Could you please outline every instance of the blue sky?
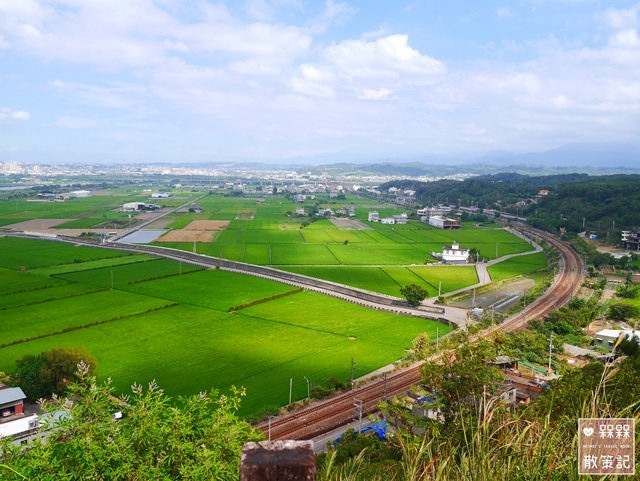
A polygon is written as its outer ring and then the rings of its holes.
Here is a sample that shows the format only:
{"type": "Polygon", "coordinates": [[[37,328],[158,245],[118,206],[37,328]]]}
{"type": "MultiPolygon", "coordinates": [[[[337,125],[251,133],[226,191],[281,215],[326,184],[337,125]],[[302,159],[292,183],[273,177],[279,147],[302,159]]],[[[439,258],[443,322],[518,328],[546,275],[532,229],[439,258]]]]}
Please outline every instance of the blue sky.
{"type": "Polygon", "coordinates": [[[471,156],[494,150],[541,151],[576,142],[639,142],[640,123],[640,3],[608,0],[416,1],[358,0],[253,0],[241,1],[117,0],[0,0],[0,162],[190,162],[251,161],[271,163],[310,158],[320,161],[395,158],[435,154],[471,156]]]}

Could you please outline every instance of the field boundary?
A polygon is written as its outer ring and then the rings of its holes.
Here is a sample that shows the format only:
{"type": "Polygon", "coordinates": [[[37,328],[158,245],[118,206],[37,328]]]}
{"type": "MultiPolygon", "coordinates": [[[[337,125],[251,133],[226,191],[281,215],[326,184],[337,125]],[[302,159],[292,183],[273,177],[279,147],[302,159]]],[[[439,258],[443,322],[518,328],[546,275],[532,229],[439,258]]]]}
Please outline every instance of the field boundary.
{"type": "Polygon", "coordinates": [[[162,306],[146,310],[135,314],[119,316],[77,326],[71,326],[61,330],[47,333],[23,339],[17,340],[4,344],[0,344],[0,349],[1,349],[45,338],[63,334],[70,332],[87,328],[112,322],[120,320],[132,318],[140,315],[165,309],[167,308],[179,306],[180,303],[175,302],[162,306]]]}

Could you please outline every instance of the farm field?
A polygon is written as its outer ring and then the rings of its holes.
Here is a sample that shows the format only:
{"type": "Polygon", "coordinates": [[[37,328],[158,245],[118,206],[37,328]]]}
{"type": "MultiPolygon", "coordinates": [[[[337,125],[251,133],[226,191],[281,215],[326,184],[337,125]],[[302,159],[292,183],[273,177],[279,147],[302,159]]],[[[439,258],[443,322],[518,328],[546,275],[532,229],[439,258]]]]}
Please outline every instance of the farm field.
{"type": "MultiPolygon", "coordinates": [[[[386,294],[397,296],[399,285],[413,279],[429,291],[430,296],[437,295],[438,285],[444,293],[476,283],[471,274],[456,280],[460,273],[456,268],[438,266],[438,270],[422,276],[413,269],[434,262],[431,252],[440,252],[455,241],[463,247],[475,248],[487,259],[533,250],[527,242],[500,228],[476,227],[468,223],[460,231],[443,231],[413,220],[404,225],[385,225],[366,221],[368,211],[376,209],[382,217],[409,211],[401,207],[381,204],[349,195],[342,201],[331,200],[327,194],[319,194],[316,199],[297,204],[283,197],[267,197],[259,201],[254,197],[228,197],[218,194],[202,196],[203,192],[176,191],[176,196],[158,201],[169,207],[179,206],[197,198],[202,212],[175,211],[161,220],[171,230],[154,244],[237,261],[269,266],[313,276],[386,294]],[[302,208],[307,213],[319,207],[337,208],[353,205],[357,218],[366,229],[340,228],[326,218],[310,222],[308,217],[295,215],[295,209],[302,208]],[[354,272],[346,273],[339,267],[352,266],[354,272]],[[221,230],[211,230],[210,224],[221,230]]],[[[126,215],[116,209],[123,202],[148,200],[149,193],[142,195],[141,189],[118,189],[111,193],[57,204],[20,201],[0,203],[0,220],[11,217],[32,218],[39,212],[50,221],[55,210],[66,221],[47,230],[56,231],[63,227],[95,227],[94,221],[103,227],[108,226],[110,218],[126,215]]],[[[496,269],[496,279],[517,275],[521,263],[539,262],[533,258],[527,261],[522,257],[496,269]]],[[[20,264],[31,269],[47,262],[31,254],[28,259],[15,258],[20,264]]]]}
{"type": "Polygon", "coordinates": [[[488,267],[487,269],[491,278],[494,282],[538,271],[548,266],[543,252],[539,252],[525,256],[521,256],[509,259],[494,265],[488,267]]]}
{"type": "Polygon", "coordinates": [[[418,284],[429,292],[429,297],[437,296],[440,283],[442,293],[453,291],[478,283],[476,272],[474,266],[423,266],[401,267],[347,267],[343,266],[329,267],[325,266],[311,267],[299,267],[287,266],[284,270],[360,288],[368,291],[377,292],[397,297],[402,297],[399,292],[400,288],[408,284],[418,284]]]}
{"type": "Polygon", "coordinates": [[[206,270],[168,260],[125,255],[108,259],[115,252],[56,243],[0,237],[0,371],[13,372],[17,358],[57,347],[84,346],[98,358],[98,374],[101,379],[114,378],[117,392],[126,392],[133,382],[145,383],[155,379],[168,394],[175,398],[214,387],[224,391],[232,385],[247,387],[248,397],[243,401],[242,414],[248,414],[268,405],[288,403],[289,380],[293,379],[295,400],[306,396],[306,377],[316,384],[323,384],[330,376],[345,380],[349,378],[351,357],[356,359],[356,377],[399,359],[418,334],[425,332],[435,338],[436,328],[441,336],[450,330],[446,326],[425,320],[370,310],[334,299],[263,279],[217,270],[206,270]],[[41,253],[35,269],[20,270],[13,257],[26,258],[31,251],[41,253]],[[55,246],[55,255],[43,256],[55,246]],[[43,244],[50,249],[38,249],[43,244]]]}

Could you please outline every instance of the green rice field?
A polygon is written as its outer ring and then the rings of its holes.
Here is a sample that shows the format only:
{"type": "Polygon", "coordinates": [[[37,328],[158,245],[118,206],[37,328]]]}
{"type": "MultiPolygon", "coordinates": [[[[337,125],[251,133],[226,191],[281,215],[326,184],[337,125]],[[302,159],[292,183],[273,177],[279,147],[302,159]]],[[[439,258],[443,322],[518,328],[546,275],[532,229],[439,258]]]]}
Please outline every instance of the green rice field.
{"type": "Polygon", "coordinates": [[[540,252],[525,256],[521,256],[509,259],[494,265],[488,267],[487,269],[491,277],[492,281],[500,281],[521,275],[532,273],[543,269],[547,267],[546,259],[544,253],[540,252]]]}
{"type": "Polygon", "coordinates": [[[217,270],[206,270],[172,261],[136,255],[113,257],[114,252],[95,248],[83,248],[47,241],[0,238],[0,266],[0,293],[0,370],[11,373],[20,357],[57,347],[84,346],[98,358],[98,376],[103,379],[111,376],[118,392],[127,392],[133,382],[145,383],[154,379],[174,398],[214,387],[225,391],[232,385],[247,387],[248,395],[243,403],[242,414],[248,414],[268,405],[288,403],[289,380],[293,379],[294,399],[306,397],[306,377],[316,384],[322,384],[331,377],[348,380],[352,358],[356,359],[356,375],[360,376],[402,357],[418,334],[425,332],[434,338],[437,328],[441,336],[449,331],[449,327],[426,320],[371,310],[322,295],[298,290],[286,285],[254,277],[217,270]],[[25,258],[30,251],[41,253],[35,269],[20,270],[12,257],[25,258]],[[47,258],[43,252],[55,251],[55,255],[47,258]]]}
{"type": "MultiPolygon", "coordinates": [[[[319,194],[316,199],[297,204],[283,197],[266,197],[258,202],[256,197],[241,197],[176,190],[174,197],[157,200],[168,207],[176,207],[197,199],[202,209],[201,213],[175,212],[168,215],[164,225],[172,229],[182,229],[195,220],[230,220],[228,228],[215,234],[212,242],[186,242],[164,243],[159,245],[245,262],[310,274],[316,268],[321,268],[317,275],[325,279],[397,296],[397,284],[415,278],[415,273],[404,273],[399,277],[380,274],[375,270],[397,268],[396,273],[411,267],[434,263],[432,252],[439,252],[456,240],[462,247],[477,248],[483,257],[489,259],[533,250],[528,243],[501,228],[480,228],[467,224],[460,231],[443,231],[413,220],[404,225],[385,225],[366,221],[368,212],[375,209],[383,216],[411,212],[405,208],[383,204],[349,195],[340,202],[332,201],[327,194],[319,194]],[[294,215],[295,210],[301,206],[307,212],[318,207],[336,208],[354,206],[359,225],[342,229],[329,220],[321,219],[311,222],[308,217],[294,215]],[[358,267],[354,274],[345,275],[342,270],[333,267],[358,267]]],[[[130,220],[117,208],[124,202],[147,201],[149,194],[144,194],[141,188],[110,189],[92,197],[61,202],[35,202],[22,199],[0,203],[0,225],[31,219],[61,219],[65,222],[48,230],[64,232],[65,228],[110,230],[118,223],[122,229],[130,220]]],[[[447,275],[448,266],[425,279],[417,281],[433,294],[442,282],[442,293],[473,284],[478,281],[471,276],[462,276],[465,281],[460,283],[458,270],[447,275]],[[449,283],[449,277],[457,279],[449,283]]],[[[50,265],[46,260],[35,249],[26,256],[15,255],[7,267],[26,267],[31,269],[50,265]]],[[[511,275],[507,265],[496,273],[496,278],[511,275]]],[[[79,253],[76,260],[85,262],[83,248],[76,248],[79,253]]],[[[515,274],[520,269],[512,263],[515,274]]]]}

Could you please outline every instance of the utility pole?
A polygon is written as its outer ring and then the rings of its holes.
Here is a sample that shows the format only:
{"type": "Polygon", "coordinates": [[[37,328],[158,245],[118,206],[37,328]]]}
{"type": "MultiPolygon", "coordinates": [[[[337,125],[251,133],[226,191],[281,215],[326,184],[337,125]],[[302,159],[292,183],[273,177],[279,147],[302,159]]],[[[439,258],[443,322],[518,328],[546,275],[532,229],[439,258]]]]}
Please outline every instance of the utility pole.
{"type": "Polygon", "coordinates": [[[355,365],[354,358],[352,358],[351,363],[351,390],[355,389],[354,388],[354,367],[355,365]]]}
{"type": "Polygon", "coordinates": [[[290,384],[289,401],[289,406],[292,402],[292,378],[290,378],[290,384]]]}
{"type": "Polygon", "coordinates": [[[303,376],[307,383],[307,389],[308,393],[307,400],[311,399],[310,398],[310,383],[309,379],[305,376],[303,376]]]}
{"type": "Polygon", "coordinates": [[[552,343],[553,337],[553,333],[550,334],[549,349],[548,368],[548,373],[549,375],[552,373],[551,366],[551,359],[553,347],[552,343]]]}
{"type": "Polygon", "coordinates": [[[362,419],[363,401],[358,399],[354,398],[354,407],[356,408],[355,412],[358,417],[359,424],[359,428],[358,433],[361,433],[362,429],[362,419]]]}
{"type": "Polygon", "coordinates": [[[271,441],[271,420],[277,416],[269,416],[268,421],[268,441],[271,441]]]}
{"type": "Polygon", "coordinates": [[[441,295],[441,281],[439,281],[438,296],[439,298],[441,295]]]}
{"type": "Polygon", "coordinates": [[[384,387],[384,392],[383,397],[384,401],[387,401],[387,373],[385,372],[383,373],[384,387]]]}

